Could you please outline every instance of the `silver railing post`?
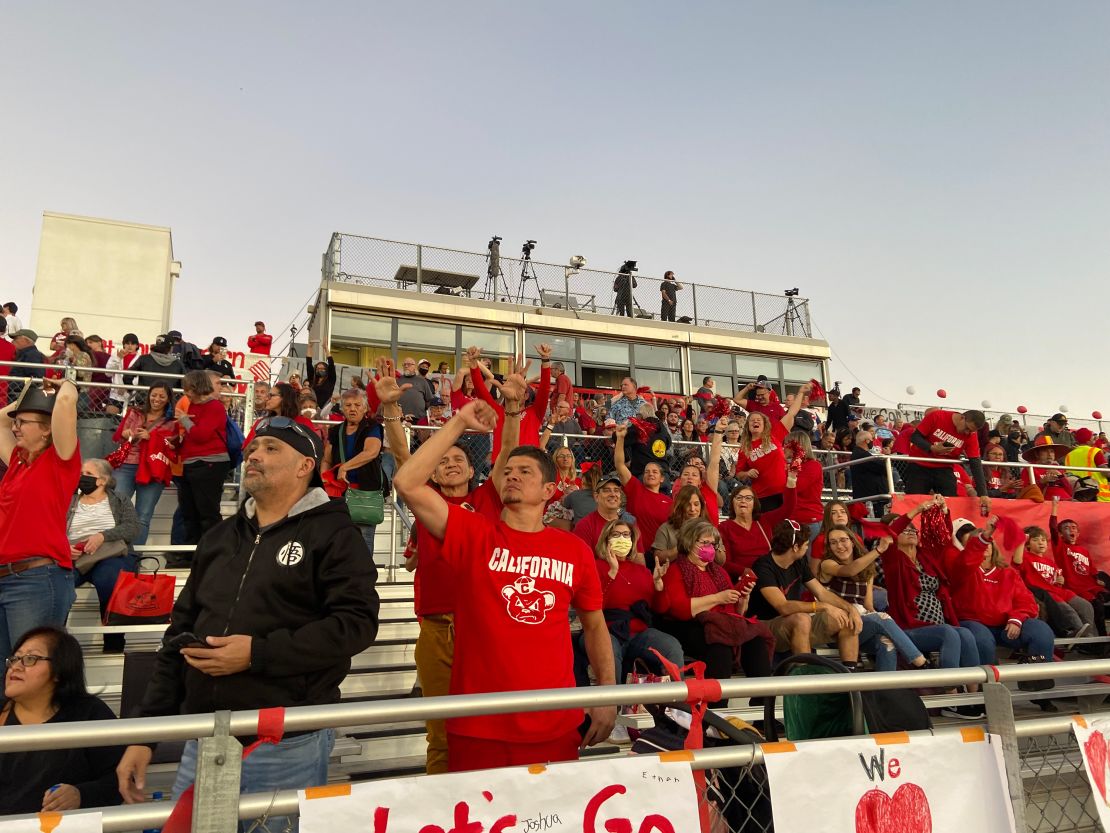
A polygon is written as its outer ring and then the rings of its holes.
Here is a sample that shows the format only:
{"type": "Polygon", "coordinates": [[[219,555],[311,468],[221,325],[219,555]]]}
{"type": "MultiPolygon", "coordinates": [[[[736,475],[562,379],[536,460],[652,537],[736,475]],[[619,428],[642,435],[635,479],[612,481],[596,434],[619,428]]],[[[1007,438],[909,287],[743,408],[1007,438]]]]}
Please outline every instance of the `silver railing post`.
{"type": "Polygon", "coordinates": [[[755,292],[749,292],[751,303],[752,312],[753,332],[759,332],[759,327],[755,296],[755,292]]]}
{"type": "Polygon", "coordinates": [[[193,800],[193,812],[192,833],[236,833],[238,826],[238,815],[242,762],[242,747],[238,740],[230,734],[231,711],[215,712],[215,734],[211,737],[201,738],[198,743],[197,770],[193,800]]]}
{"type": "Polygon", "coordinates": [[[691,285],[691,293],[693,309],[693,314],[694,324],[698,325],[697,289],[697,285],[691,285]]]}
{"type": "Polygon", "coordinates": [[[1023,833],[1029,829],[1026,820],[1026,807],[1022,766],[1014,716],[1012,695],[1007,687],[1001,683],[991,682],[984,685],[984,702],[987,715],[987,730],[1001,739],[1008,789],[1014,812],[1016,829],[1023,833]]]}
{"type": "Polygon", "coordinates": [[[892,459],[890,455],[884,455],[888,490],[889,494],[893,497],[895,493],[895,488],[893,474],[892,459]]]}
{"type": "Polygon", "coordinates": [[[417,243],[416,250],[416,284],[417,292],[422,292],[422,246],[417,243]]]}

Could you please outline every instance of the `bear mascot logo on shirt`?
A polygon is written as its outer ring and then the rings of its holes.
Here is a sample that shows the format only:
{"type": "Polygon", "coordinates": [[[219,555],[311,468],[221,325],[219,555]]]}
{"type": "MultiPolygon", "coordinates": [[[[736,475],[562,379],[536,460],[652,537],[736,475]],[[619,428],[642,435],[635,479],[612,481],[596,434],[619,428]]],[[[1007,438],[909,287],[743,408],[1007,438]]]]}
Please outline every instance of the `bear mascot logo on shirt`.
{"type": "Polygon", "coordinates": [[[556,598],[554,593],[549,591],[539,591],[535,589],[535,581],[529,577],[521,576],[510,585],[504,586],[500,592],[507,601],[507,610],[510,617],[517,621],[527,624],[539,624],[545,620],[547,611],[554,607],[556,598]]]}

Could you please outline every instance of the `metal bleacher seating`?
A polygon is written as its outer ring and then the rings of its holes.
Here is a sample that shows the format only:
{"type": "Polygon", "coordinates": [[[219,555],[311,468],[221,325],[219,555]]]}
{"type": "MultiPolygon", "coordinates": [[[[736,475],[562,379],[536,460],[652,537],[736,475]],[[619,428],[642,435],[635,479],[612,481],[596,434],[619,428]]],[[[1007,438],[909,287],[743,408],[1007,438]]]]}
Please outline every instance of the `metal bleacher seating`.
{"type": "MultiPolygon", "coordinates": [[[[353,659],[352,669],[341,688],[343,700],[384,700],[408,697],[416,684],[414,653],[418,625],[413,608],[413,576],[400,567],[404,536],[399,534],[394,556],[390,556],[395,517],[389,510],[378,531],[374,556],[378,569],[378,589],[381,599],[380,629],[375,645],[353,659]]],[[[338,734],[329,773],[332,780],[362,780],[411,774],[423,771],[425,743],[422,722],[401,722],[348,728],[338,734]]],[[[133,652],[157,650],[164,626],[133,626],[121,629],[126,635],[126,654],[104,653],[96,595],[91,585],[80,587],[68,623],[84,647],[89,687],[119,713],[122,699],[125,655],[133,652]]],[[[1052,699],[1062,711],[1092,711],[1102,703],[1110,687],[1102,682],[1085,678],[1057,680],[1054,690],[1031,692],[1013,690],[1018,718],[1042,715],[1034,700],[1052,699]]],[[[152,523],[149,545],[167,546],[171,520],[177,499],[172,487],[163,494],[152,523]]],[[[172,750],[165,763],[152,766],[147,789],[168,790],[175,768],[172,750]]],[[[925,703],[931,709],[982,702],[982,695],[927,695],[925,703]]],[[[726,714],[750,721],[762,719],[761,710],[751,709],[745,699],[731,701],[726,714]]],[[[624,725],[644,727],[650,719],[643,715],[625,715],[619,719],[624,725]]],[[[225,518],[237,510],[234,495],[228,492],[223,507],[225,518]]],[[[605,744],[590,753],[604,755],[623,751],[616,744],[605,744]]],[[[188,575],[188,570],[172,570],[179,592],[188,575]]],[[[128,703],[141,699],[142,691],[129,691],[128,703]]],[[[1106,639],[1085,639],[1080,643],[1107,644],[1106,639]]],[[[1079,647],[1057,641],[1061,650],[1079,647]]],[[[835,656],[835,651],[824,649],[820,652],[835,656]]]]}

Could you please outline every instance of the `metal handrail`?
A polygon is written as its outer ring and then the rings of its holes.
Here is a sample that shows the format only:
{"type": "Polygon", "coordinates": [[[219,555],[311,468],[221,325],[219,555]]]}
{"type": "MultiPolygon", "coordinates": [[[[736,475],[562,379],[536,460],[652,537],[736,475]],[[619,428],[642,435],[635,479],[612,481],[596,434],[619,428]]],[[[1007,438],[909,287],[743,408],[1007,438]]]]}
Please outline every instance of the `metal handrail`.
{"type": "MultiPolygon", "coordinates": [[[[685,702],[689,693],[685,682],[668,682],[633,686],[619,685],[503,692],[367,702],[351,702],[288,708],[285,713],[285,731],[298,732],[347,726],[607,706],[685,702]]],[[[914,688],[930,688],[1110,674],[1110,660],[1084,660],[1071,662],[902,671],[865,674],[719,679],[723,698],[755,697],[914,688]]],[[[0,752],[131,744],[212,737],[216,730],[216,715],[212,713],[5,727],[0,734],[0,752]]],[[[247,736],[257,733],[259,710],[232,711],[229,730],[232,735],[247,736]]]]}

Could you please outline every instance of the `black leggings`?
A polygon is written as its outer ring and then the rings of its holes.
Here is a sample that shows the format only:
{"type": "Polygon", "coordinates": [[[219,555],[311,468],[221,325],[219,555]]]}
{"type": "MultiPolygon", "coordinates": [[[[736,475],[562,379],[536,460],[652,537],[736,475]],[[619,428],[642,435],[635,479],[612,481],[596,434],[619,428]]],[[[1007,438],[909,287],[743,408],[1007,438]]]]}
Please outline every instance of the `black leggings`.
{"type": "Polygon", "coordinates": [[[904,486],[906,494],[920,494],[925,495],[936,493],[948,497],[956,497],[956,478],[951,466],[936,468],[921,465],[914,463],[905,463],[906,468],[904,476],[904,486]]]}
{"type": "MultiPolygon", "coordinates": [[[[681,621],[671,619],[658,623],[657,627],[671,634],[677,638],[688,656],[706,663],[705,677],[723,680],[732,678],[735,667],[733,646],[706,643],[704,635],[704,626],[695,620],[681,621]]],[[[771,656],[766,642],[761,638],[755,637],[739,647],[739,665],[745,677],[762,677],[771,675],[771,656]]],[[[718,709],[727,707],[727,698],[710,704],[710,708],[718,709]]]]}
{"type": "Polygon", "coordinates": [[[190,461],[183,466],[183,476],[178,482],[178,498],[184,524],[187,544],[197,544],[204,533],[221,521],[221,505],[224,482],[230,469],[230,461],[209,462],[205,461],[190,461]]]}

